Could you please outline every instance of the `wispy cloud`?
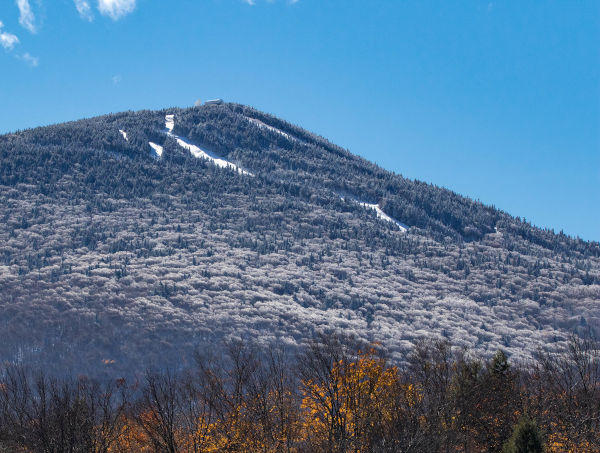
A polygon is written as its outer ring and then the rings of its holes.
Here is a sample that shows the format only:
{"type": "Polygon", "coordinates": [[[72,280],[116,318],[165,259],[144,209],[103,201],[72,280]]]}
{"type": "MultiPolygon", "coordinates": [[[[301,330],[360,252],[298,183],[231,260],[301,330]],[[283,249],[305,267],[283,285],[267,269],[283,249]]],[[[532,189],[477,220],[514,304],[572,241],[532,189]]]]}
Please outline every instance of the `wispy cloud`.
{"type": "Polygon", "coordinates": [[[19,22],[21,25],[32,33],[36,33],[35,18],[32,10],[28,0],[16,0],[17,5],[20,13],[19,22]]]}
{"type": "Polygon", "coordinates": [[[102,15],[106,15],[113,19],[113,20],[117,20],[130,13],[135,9],[136,5],[136,0],[98,0],[98,9],[102,15]]]}
{"type": "Polygon", "coordinates": [[[15,35],[7,32],[1,31],[4,25],[0,20],[0,44],[4,49],[8,50],[12,50],[15,45],[19,43],[19,38],[15,35]]]}
{"type": "Polygon", "coordinates": [[[39,58],[33,56],[26,52],[18,57],[20,59],[24,61],[29,65],[33,67],[37,67],[39,64],[39,58]]]}
{"type": "MultiPolygon", "coordinates": [[[[0,46],[9,51],[12,51],[16,45],[20,42],[18,37],[11,33],[3,31],[4,25],[2,21],[0,21],[0,46]]],[[[39,64],[39,60],[37,57],[33,56],[27,52],[21,54],[12,54],[17,58],[23,61],[29,65],[36,68],[39,64]]]]}
{"type": "Polygon", "coordinates": [[[112,81],[114,85],[118,85],[121,81],[122,79],[121,75],[115,75],[112,77],[112,81]]]}
{"type": "Polygon", "coordinates": [[[86,20],[91,22],[92,21],[94,16],[93,17],[92,9],[90,3],[86,0],[74,0],[75,5],[78,12],[81,17],[82,18],[86,20]]]}

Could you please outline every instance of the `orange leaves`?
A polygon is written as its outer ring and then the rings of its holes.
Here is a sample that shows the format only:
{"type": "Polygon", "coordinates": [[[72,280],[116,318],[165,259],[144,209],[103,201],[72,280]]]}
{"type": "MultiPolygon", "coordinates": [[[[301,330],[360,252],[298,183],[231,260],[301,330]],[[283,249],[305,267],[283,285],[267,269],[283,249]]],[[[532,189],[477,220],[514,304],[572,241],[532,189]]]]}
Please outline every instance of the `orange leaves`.
{"type": "MultiPolygon", "coordinates": [[[[380,424],[392,419],[394,413],[395,392],[402,388],[399,381],[398,371],[396,367],[388,367],[383,359],[377,356],[374,350],[370,349],[366,352],[359,352],[357,358],[353,360],[341,359],[334,364],[328,379],[314,380],[306,380],[302,382],[303,429],[313,437],[319,438],[322,444],[337,444],[343,448],[350,448],[357,452],[364,451],[368,442],[368,433],[372,430],[374,422],[380,424]]],[[[411,394],[411,398],[418,399],[418,393],[414,387],[402,389],[411,394]]]]}
{"type": "Polygon", "coordinates": [[[549,453],[598,453],[600,450],[600,446],[596,445],[592,445],[589,441],[577,441],[569,437],[564,430],[559,431],[554,431],[549,434],[547,444],[549,453]]]}

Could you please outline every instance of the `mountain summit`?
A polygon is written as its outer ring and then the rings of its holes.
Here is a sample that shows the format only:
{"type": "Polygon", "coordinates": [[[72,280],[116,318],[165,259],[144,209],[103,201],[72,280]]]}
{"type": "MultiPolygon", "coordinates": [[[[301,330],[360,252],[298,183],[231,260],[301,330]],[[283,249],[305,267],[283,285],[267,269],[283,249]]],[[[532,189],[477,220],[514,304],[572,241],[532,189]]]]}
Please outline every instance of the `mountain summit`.
{"type": "Polygon", "coordinates": [[[523,220],[450,191],[391,173],[305,130],[247,106],[225,103],[190,108],[120,113],[0,136],[0,311],[2,319],[0,357],[7,362],[36,363],[97,374],[108,367],[130,370],[157,364],[175,366],[190,359],[195,349],[213,346],[225,338],[251,339],[260,343],[281,342],[293,347],[320,331],[337,331],[384,344],[391,355],[401,360],[404,352],[417,340],[434,335],[488,355],[501,348],[516,359],[526,359],[538,346],[561,347],[571,333],[600,330],[600,245],[534,227],[523,220]]]}

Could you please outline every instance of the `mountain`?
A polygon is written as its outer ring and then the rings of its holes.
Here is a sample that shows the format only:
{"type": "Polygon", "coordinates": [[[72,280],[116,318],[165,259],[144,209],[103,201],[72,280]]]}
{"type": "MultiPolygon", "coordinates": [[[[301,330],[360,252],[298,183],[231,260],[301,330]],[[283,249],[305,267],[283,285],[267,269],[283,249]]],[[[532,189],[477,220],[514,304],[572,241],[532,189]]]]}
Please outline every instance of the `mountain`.
{"type": "Polygon", "coordinates": [[[274,341],[294,346],[322,331],[344,332],[364,340],[381,342],[397,361],[420,337],[439,336],[488,356],[501,348],[516,360],[528,359],[538,347],[561,348],[572,333],[600,332],[600,245],[541,229],[501,211],[439,187],[399,176],[290,123],[243,105],[228,103],[191,108],[119,113],[0,136],[0,349],[1,360],[90,373],[139,370],[151,366],[186,366],[196,349],[214,348],[226,338],[240,338],[266,344],[274,341]]]}

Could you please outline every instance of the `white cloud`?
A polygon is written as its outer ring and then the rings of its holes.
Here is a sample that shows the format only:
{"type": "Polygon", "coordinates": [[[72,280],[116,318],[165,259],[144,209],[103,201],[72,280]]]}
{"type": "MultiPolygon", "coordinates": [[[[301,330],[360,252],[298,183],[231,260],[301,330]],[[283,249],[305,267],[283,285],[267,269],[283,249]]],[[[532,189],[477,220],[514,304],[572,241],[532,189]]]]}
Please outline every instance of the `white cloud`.
{"type": "Polygon", "coordinates": [[[36,33],[35,21],[35,17],[32,11],[28,0],[16,0],[17,5],[20,13],[19,22],[21,25],[32,33],[36,33]]]}
{"type": "Polygon", "coordinates": [[[136,4],[136,0],[98,0],[98,9],[100,13],[108,16],[114,20],[117,20],[126,15],[132,12],[135,8],[136,4]]]}
{"type": "Polygon", "coordinates": [[[78,12],[81,17],[82,18],[91,22],[93,19],[93,15],[91,7],[88,1],[86,0],[74,0],[75,5],[78,12]]]}
{"type": "Polygon", "coordinates": [[[39,58],[33,56],[28,53],[25,53],[21,55],[20,54],[19,58],[24,61],[28,64],[33,67],[37,67],[39,64],[39,58]]]}
{"type": "Polygon", "coordinates": [[[112,81],[114,85],[118,85],[121,81],[122,79],[121,75],[115,75],[112,77],[112,81]]]}
{"type": "Polygon", "coordinates": [[[0,45],[4,48],[8,50],[12,50],[13,49],[15,45],[19,43],[19,40],[17,36],[13,34],[6,32],[2,32],[1,29],[2,29],[4,25],[0,20],[0,45]]]}

